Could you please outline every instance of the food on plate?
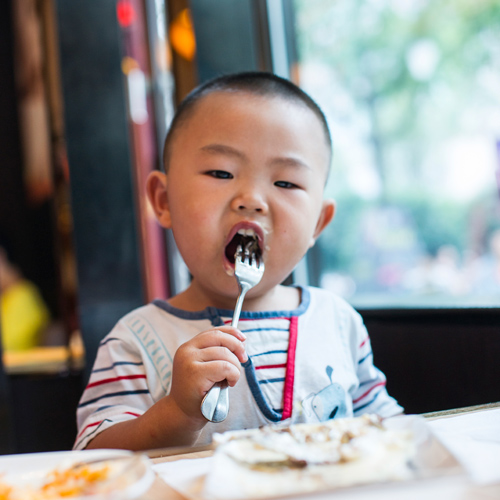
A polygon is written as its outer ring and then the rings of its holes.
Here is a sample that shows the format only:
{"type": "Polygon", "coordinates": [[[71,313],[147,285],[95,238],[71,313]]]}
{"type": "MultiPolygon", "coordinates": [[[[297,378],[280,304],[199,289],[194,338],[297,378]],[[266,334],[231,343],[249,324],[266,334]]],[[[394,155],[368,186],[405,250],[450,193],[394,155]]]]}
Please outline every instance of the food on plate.
{"type": "Polygon", "coordinates": [[[98,492],[102,492],[102,485],[108,478],[111,470],[108,464],[102,465],[85,465],[60,469],[55,469],[49,472],[41,484],[37,486],[31,485],[10,485],[4,482],[0,483],[0,500],[18,500],[25,499],[42,500],[65,498],[73,498],[91,494],[98,492]]]}
{"type": "Polygon", "coordinates": [[[2,482],[1,477],[0,479],[0,500],[8,500],[10,497],[12,489],[12,487],[2,482]]]}
{"type": "Polygon", "coordinates": [[[268,497],[370,483],[409,479],[414,475],[411,462],[416,450],[412,431],[404,428],[399,430],[387,428],[382,420],[373,414],[355,418],[337,419],[315,424],[275,425],[251,430],[230,432],[214,435],[215,450],[213,468],[206,478],[205,487],[207,496],[222,498],[251,498],[268,497]]]}
{"type": "Polygon", "coordinates": [[[110,494],[120,494],[120,498],[131,498],[127,489],[137,482],[144,473],[144,465],[140,458],[125,456],[104,460],[99,460],[94,463],[74,463],[52,468],[41,474],[22,474],[17,477],[0,477],[0,500],[50,500],[63,499],[106,498],[110,494]]]}

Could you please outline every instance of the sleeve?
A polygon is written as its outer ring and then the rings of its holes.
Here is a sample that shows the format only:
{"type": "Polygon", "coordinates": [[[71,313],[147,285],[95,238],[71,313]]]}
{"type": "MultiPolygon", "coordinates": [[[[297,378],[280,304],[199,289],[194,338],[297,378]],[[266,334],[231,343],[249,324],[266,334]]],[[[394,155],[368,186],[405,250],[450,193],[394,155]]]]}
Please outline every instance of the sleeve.
{"type": "Polygon", "coordinates": [[[77,408],[77,420],[78,432],[73,449],[84,449],[91,440],[102,431],[119,422],[134,419],[141,415],[154,404],[148,383],[147,375],[139,346],[126,336],[125,329],[119,323],[107,337],[100,344],[92,371],[77,408]]]}
{"type": "Polygon", "coordinates": [[[359,416],[365,413],[373,413],[385,418],[393,416],[401,413],[405,410],[387,393],[386,386],[386,378],[383,372],[374,366],[373,361],[373,354],[369,335],[360,315],[355,313],[353,329],[354,327],[354,332],[352,345],[354,362],[356,367],[359,384],[352,394],[353,408],[354,416],[359,416]]]}

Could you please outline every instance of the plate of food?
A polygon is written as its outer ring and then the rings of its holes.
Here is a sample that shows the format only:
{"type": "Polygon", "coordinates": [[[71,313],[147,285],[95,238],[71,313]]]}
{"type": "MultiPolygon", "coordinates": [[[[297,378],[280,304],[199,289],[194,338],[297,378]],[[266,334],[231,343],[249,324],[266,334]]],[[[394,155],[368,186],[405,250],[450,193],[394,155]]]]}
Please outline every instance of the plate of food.
{"type": "Polygon", "coordinates": [[[150,465],[149,460],[145,455],[119,450],[86,450],[84,451],[60,452],[9,455],[0,457],[0,500],[53,500],[63,498],[74,500],[108,500],[117,499],[130,500],[138,498],[150,488],[155,478],[155,474],[150,465]]]}
{"type": "Polygon", "coordinates": [[[422,480],[464,472],[457,461],[432,433],[424,418],[416,416],[401,416],[383,420],[374,415],[365,415],[361,417],[336,419],[314,424],[274,425],[253,429],[215,434],[213,439],[214,453],[210,459],[205,459],[203,474],[192,478],[175,472],[175,476],[165,480],[186,497],[195,500],[252,500],[294,496],[308,493],[325,492],[377,484],[381,485],[422,480]]]}

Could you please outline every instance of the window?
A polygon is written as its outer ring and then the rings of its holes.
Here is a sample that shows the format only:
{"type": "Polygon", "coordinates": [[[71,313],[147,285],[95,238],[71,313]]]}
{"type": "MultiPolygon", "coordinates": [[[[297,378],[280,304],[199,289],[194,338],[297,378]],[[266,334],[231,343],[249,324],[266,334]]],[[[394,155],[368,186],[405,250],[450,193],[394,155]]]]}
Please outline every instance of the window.
{"type": "Polygon", "coordinates": [[[334,142],[334,165],[326,193],[339,203],[335,220],[318,242],[316,253],[318,285],[335,290],[359,308],[410,307],[487,307],[500,305],[500,6],[496,0],[429,1],[425,0],[295,0],[295,25],[300,85],[315,98],[327,115],[334,142]]]}

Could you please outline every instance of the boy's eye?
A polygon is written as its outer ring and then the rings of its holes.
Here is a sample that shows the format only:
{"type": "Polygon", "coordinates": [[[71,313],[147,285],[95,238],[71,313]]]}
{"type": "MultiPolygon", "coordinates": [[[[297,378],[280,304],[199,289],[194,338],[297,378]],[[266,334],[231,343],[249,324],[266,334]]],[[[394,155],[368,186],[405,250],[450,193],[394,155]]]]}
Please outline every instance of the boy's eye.
{"type": "Polygon", "coordinates": [[[287,181],[277,181],[273,184],[276,186],[281,188],[290,189],[296,188],[298,187],[297,185],[287,181]]]}
{"type": "Polygon", "coordinates": [[[218,170],[212,170],[205,173],[210,176],[220,179],[229,179],[233,178],[232,174],[226,171],[218,170]]]}

